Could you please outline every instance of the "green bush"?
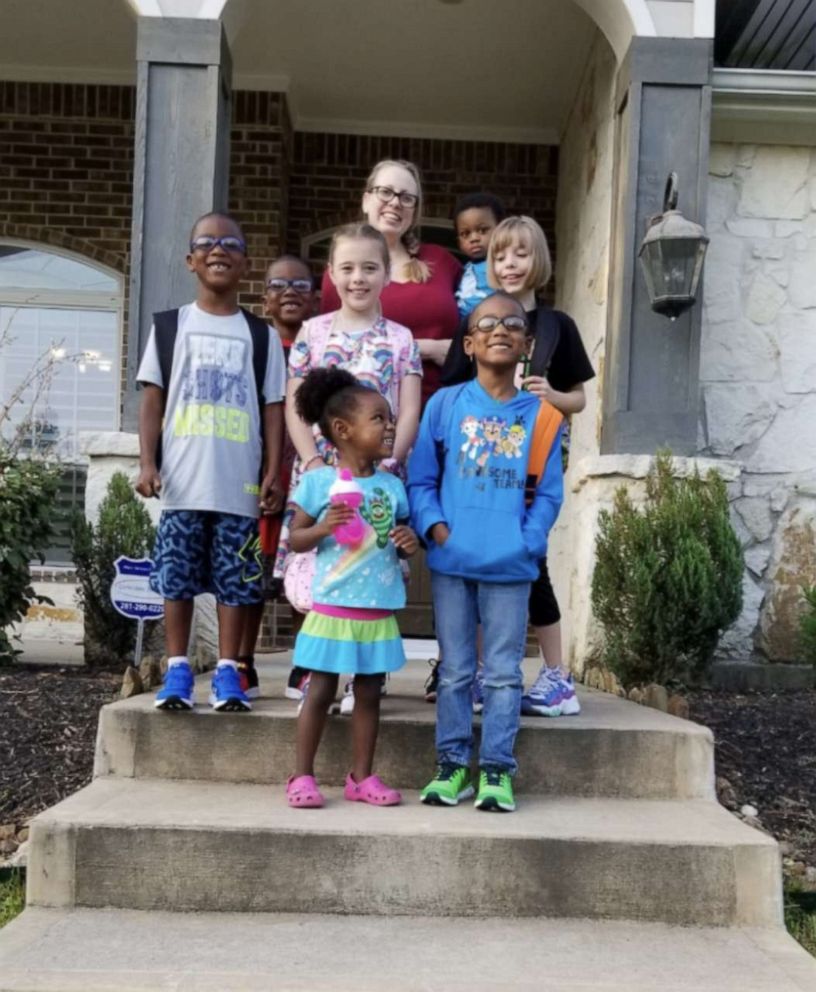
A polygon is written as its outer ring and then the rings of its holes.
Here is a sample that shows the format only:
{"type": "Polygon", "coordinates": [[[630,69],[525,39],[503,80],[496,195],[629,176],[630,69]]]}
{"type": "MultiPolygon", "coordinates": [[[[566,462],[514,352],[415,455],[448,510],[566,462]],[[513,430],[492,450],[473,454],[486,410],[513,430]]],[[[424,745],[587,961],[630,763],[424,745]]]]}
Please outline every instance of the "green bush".
{"type": "Polygon", "coordinates": [[[115,573],[114,562],[121,555],[137,558],[148,557],[152,549],[155,532],[148,513],[137,497],[126,476],[119,471],[111,477],[105,497],[100,506],[98,522],[95,527],[78,514],[75,518],[73,529],[73,558],[77,573],[79,599],[84,610],[85,640],[85,662],[91,666],[124,661],[134,649],[137,627],[136,623],[118,613],[110,601],[110,589],[115,573]]]}
{"type": "Polygon", "coordinates": [[[6,629],[9,625],[22,619],[31,603],[47,601],[33,592],[30,577],[30,561],[37,559],[43,561],[43,551],[48,545],[53,532],[54,503],[59,483],[59,469],[36,459],[20,458],[7,448],[0,446],[0,664],[9,663],[19,651],[13,647],[6,629]]]}
{"type": "Polygon", "coordinates": [[[730,524],[726,488],[721,476],[712,470],[704,480],[697,472],[685,480],[673,477],[671,452],[660,451],[646,480],[646,499],[641,509],[635,506],[624,488],[617,490],[612,511],[601,511],[592,589],[593,609],[604,630],[604,661],[626,685],[699,678],[709,666],[721,632],[737,619],[741,609],[743,562],[739,542],[730,524]]]}
{"type": "Polygon", "coordinates": [[[803,585],[802,590],[805,601],[805,611],[800,618],[799,625],[800,641],[804,660],[816,666],[816,586],[807,587],[803,585]]]}

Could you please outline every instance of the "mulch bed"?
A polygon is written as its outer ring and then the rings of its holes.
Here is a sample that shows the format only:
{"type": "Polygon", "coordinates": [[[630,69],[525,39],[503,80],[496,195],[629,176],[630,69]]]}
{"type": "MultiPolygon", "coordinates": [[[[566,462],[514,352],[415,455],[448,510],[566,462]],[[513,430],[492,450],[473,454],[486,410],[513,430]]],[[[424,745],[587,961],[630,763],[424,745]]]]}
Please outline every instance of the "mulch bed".
{"type": "MultiPolygon", "coordinates": [[[[788,865],[816,867],[816,690],[781,693],[732,694],[694,690],[687,693],[692,719],[711,727],[716,741],[716,769],[720,802],[738,813],[745,804],[756,808],[758,824],[782,842],[788,865]]],[[[0,670],[0,826],[13,823],[20,829],[34,815],[90,782],[99,707],[117,697],[121,679],[120,674],[74,669],[12,667],[0,670]]]]}
{"type": "Polygon", "coordinates": [[[15,823],[19,828],[34,815],[90,782],[99,707],[117,697],[122,674],[92,673],[85,669],[33,668],[0,668],[0,792],[0,825],[15,823]]]}
{"type": "Polygon", "coordinates": [[[791,692],[740,694],[700,691],[687,693],[691,719],[710,727],[715,737],[715,760],[719,800],[729,808],[738,812],[746,804],[756,808],[759,825],[780,841],[790,874],[803,874],[803,868],[816,868],[816,689],[791,692]]]}

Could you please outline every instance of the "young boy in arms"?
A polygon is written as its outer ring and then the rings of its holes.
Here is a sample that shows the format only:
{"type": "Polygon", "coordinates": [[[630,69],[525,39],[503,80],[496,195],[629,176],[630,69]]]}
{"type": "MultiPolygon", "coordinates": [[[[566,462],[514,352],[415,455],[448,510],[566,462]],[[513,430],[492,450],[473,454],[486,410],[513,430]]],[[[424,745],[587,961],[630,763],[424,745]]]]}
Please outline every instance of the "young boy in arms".
{"type": "Polygon", "coordinates": [[[489,241],[493,230],[505,217],[505,209],[498,197],[488,193],[472,193],[461,197],[456,204],[453,217],[459,249],[468,258],[456,294],[460,317],[466,317],[480,301],[494,292],[487,280],[487,257],[489,241]]]}
{"type": "Polygon", "coordinates": [[[465,352],[476,364],[476,379],[437,392],[427,406],[409,465],[408,488],[414,528],[427,542],[437,634],[442,654],[437,701],[436,743],[438,767],[433,779],[420,794],[424,803],[450,806],[474,794],[471,782],[472,718],[471,688],[477,665],[477,624],[482,623],[484,664],[484,701],[476,807],[485,810],[515,810],[512,781],[516,768],[514,745],[519,724],[529,591],[562,501],[562,473],[560,449],[561,414],[513,384],[517,366],[529,350],[532,334],[522,305],[501,290],[480,303],[470,315],[464,341],[465,352]],[[545,447],[540,474],[531,477],[533,441],[545,447]]]}
{"type": "Polygon", "coordinates": [[[281,345],[261,321],[261,331],[269,341],[263,377],[255,370],[257,319],[238,309],[238,287],[248,268],[245,239],[235,219],[217,211],[199,218],[192,230],[186,266],[199,280],[196,301],[172,313],[171,327],[157,316],[136,378],[143,388],[139,419],[140,474],[136,489],[143,497],[162,496],[163,506],[156,541],[151,587],[164,597],[168,671],[154,703],[159,709],[186,710],[193,708],[193,675],[187,655],[195,595],[213,591],[217,600],[219,660],[213,679],[210,703],[216,710],[247,710],[252,707],[240,685],[236,663],[247,607],[261,596],[255,562],[247,560],[247,550],[256,541],[259,507],[275,512],[284,501],[279,476],[285,374],[281,345]],[[167,350],[167,331],[175,332],[169,375],[161,357],[167,350]],[[156,460],[161,438],[161,471],[156,460]]]}

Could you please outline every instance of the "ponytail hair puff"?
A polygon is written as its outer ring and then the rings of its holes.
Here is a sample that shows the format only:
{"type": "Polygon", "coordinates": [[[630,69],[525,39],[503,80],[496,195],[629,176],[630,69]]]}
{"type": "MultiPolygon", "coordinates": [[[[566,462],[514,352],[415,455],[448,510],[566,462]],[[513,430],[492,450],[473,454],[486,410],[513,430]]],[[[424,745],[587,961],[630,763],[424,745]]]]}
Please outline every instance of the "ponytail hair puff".
{"type": "Polygon", "coordinates": [[[349,371],[335,367],[313,369],[304,378],[295,396],[295,406],[298,416],[307,424],[312,425],[317,424],[324,437],[333,442],[330,425],[334,418],[348,419],[355,411],[359,394],[368,391],[368,387],[364,386],[349,371]]]}

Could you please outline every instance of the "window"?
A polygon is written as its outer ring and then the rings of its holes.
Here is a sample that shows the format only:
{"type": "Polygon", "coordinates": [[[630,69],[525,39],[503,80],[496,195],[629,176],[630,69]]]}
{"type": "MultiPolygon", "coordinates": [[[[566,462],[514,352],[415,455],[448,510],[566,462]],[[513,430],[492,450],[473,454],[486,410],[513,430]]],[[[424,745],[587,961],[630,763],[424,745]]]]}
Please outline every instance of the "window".
{"type": "MultiPolygon", "coordinates": [[[[5,242],[0,244],[0,394],[6,402],[18,390],[38,358],[50,350],[57,361],[50,379],[39,391],[34,383],[25,388],[12,409],[7,431],[23,429],[22,448],[55,455],[66,467],[65,499],[81,507],[83,499],[84,459],[79,452],[79,432],[89,430],[117,430],[119,425],[122,287],[120,277],[87,261],[37,247],[5,242]]],[[[50,562],[66,561],[67,535],[62,535],[59,546],[49,551],[50,562]]]]}

